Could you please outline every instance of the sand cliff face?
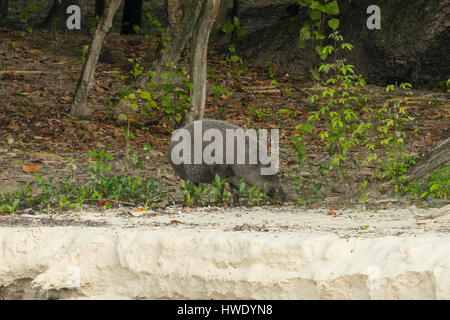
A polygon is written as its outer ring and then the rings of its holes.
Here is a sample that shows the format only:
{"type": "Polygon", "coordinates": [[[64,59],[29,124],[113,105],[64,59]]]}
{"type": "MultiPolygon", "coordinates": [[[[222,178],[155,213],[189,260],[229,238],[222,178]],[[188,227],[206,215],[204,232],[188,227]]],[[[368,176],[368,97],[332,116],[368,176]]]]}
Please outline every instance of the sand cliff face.
{"type": "Polygon", "coordinates": [[[234,209],[230,211],[198,211],[171,215],[123,219],[111,213],[91,214],[86,217],[111,222],[108,226],[74,226],[0,227],[0,297],[8,299],[63,298],[234,299],[450,299],[450,237],[448,233],[448,219],[425,222],[425,229],[421,223],[416,230],[417,223],[403,213],[379,213],[377,223],[374,217],[359,212],[359,217],[348,220],[354,213],[346,213],[336,219],[319,212],[266,212],[262,209],[246,210],[234,209]],[[362,226],[360,234],[353,234],[359,218],[371,224],[362,226]],[[169,223],[175,219],[181,223],[169,223]],[[405,233],[398,234],[403,227],[405,233]]]}

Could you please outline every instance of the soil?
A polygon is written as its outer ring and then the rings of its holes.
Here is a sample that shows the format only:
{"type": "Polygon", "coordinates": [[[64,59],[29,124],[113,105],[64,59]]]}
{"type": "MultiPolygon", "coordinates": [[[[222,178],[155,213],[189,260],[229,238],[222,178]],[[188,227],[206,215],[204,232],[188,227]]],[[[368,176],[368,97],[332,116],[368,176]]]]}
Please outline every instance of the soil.
{"type": "MultiPolygon", "coordinates": [[[[104,150],[115,157],[112,174],[131,174],[154,178],[163,184],[164,191],[173,195],[177,202],[181,202],[183,197],[179,189],[181,181],[176,177],[165,156],[171,132],[175,129],[174,123],[160,118],[138,119],[129,127],[117,119],[111,106],[120,101],[122,88],[135,81],[129,76],[132,65],[128,60],[143,57],[143,65],[151,59],[152,45],[144,36],[121,36],[113,33],[107,37],[107,48],[95,71],[95,80],[89,95],[88,105],[95,110],[92,120],[82,120],[71,117],[69,113],[73,94],[82,66],[82,47],[91,43],[88,35],[73,33],[60,33],[55,36],[52,32],[36,30],[22,38],[19,31],[2,28],[0,32],[0,192],[16,189],[21,184],[34,180],[33,174],[24,172],[23,165],[39,164],[38,174],[50,177],[59,177],[63,174],[74,173],[80,184],[87,181],[86,167],[93,159],[88,157],[88,152],[104,150]],[[141,161],[142,168],[137,168],[128,157],[134,150],[141,161]],[[126,139],[122,133],[129,130],[134,134],[135,139],[126,139]],[[143,151],[144,145],[151,145],[150,151],[143,151]]],[[[314,93],[312,81],[277,72],[277,65],[264,69],[252,67],[251,61],[245,61],[243,74],[237,78],[239,63],[222,64],[227,55],[213,46],[209,51],[209,72],[207,100],[205,114],[207,118],[222,119],[247,128],[281,128],[280,178],[288,193],[301,197],[295,190],[296,186],[291,170],[295,168],[289,140],[297,124],[305,123],[314,110],[308,103],[308,96],[314,93]],[[216,84],[232,92],[219,94],[212,89],[216,84]],[[252,112],[250,107],[264,112],[264,117],[252,112]],[[293,117],[278,111],[289,110],[293,117]],[[287,88],[293,93],[286,95],[287,88]],[[272,80],[276,80],[279,85],[274,85],[272,80]]],[[[442,91],[427,91],[415,90],[405,107],[415,120],[405,128],[407,135],[405,139],[406,150],[412,155],[420,155],[433,145],[449,136],[450,113],[449,94],[442,91]]],[[[360,166],[356,169],[348,168],[348,180],[344,185],[340,178],[331,177],[313,202],[328,205],[347,203],[350,194],[358,188],[360,182],[371,177],[374,168],[360,166]]],[[[305,142],[306,152],[315,165],[329,160],[329,156],[323,147],[323,141],[316,135],[310,135],[305,142]]],[[[381,106],[406,96],[400,92],[386,94],[385,88],[369,85],[363,90],[372,97],[371,106],[381,106]]],[[[308,182],[302,188],[303,192],[318,183],[313,172],[305,167],[298,176],[308,182]]],[[[246,9],[249,14],[258,8],[254,6],[246,9]]],[[[184,52],[183,61],[189,58],[189,52],[184,52]]],[[[377,196],[391,198],[390,193],[377,196]]]]}

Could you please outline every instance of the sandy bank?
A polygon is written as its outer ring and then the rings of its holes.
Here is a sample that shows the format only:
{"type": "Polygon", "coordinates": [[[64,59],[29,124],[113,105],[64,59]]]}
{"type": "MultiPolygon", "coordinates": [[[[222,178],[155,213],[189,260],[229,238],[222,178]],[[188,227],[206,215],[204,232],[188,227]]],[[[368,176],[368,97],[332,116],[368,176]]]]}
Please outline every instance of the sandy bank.
{"type": "Polygon", "coordinates": [[[448,215],[434,219],[418,220],[406,209],[374,212],[345,211],[339,216],[328,216],[326,210],[314,210],[302,211],[297,208],[236,209],[226,210],[211,208],[184,212],[157,214],[127,211],[123,209],[100,212],[87,212],[58,216],[30,216],[0,217],[0,297],[8,299],[63,298],[234,299],[450,299],[450,221],[448,215]]]}

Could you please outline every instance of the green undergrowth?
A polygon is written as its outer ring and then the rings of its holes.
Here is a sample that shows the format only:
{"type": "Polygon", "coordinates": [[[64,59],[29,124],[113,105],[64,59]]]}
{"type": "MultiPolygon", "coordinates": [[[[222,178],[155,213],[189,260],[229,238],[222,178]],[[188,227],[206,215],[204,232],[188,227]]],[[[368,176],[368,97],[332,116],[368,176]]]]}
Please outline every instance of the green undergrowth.
{"type": "Polygon", "coordinates": [[[231,193],[225,190],[226,178],[221,179],[219,175],[216,175],[214,181],[210,184],[202,184],[196,185],[190,181],[186,181],[180,186],[183,193],[185,202],[185,206],[189,207],[194,205],[198,206],[219,205],[234,205],[259,206],[269,204],[281,205],[280,198],[271,199],[267,194],[268,184],[266,181],[262,190],[256,186],[247,186],[246,181],[241,180],[238,188],[231,190],[231,193]]]}
{"type": "Polygon", "coordinates": [[[130,175],[108,176],[111,168],[108,162],[114,160],[113,156],[102,151],[98,153],[90,152],[90,157],[98,159],[85,168],[89,176],[87,183],[80,184],[79,179],[72,171],[57,178],[47,177],[35,173],[33,181],[19,186],[18,190],[7,192],[0,194],[0,212],[7,214],[13,214],[20,210],[31,208],[38,212],[59,212],[69,210],[80,210],[86,204],[97,204],[101,207],[110,208],[114,203],[118,203],[135,206],[154,207],[167,196],[163,191],[160,183],[152,178],[143,178],[139,176],[130,175]]]}

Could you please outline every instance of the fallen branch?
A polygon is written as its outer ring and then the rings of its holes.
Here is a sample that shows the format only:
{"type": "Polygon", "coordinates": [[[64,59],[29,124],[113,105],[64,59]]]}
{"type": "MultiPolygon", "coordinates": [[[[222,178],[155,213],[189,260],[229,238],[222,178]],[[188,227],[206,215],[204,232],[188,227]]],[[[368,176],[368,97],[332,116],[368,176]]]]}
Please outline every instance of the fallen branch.
{"type": "Polygon", "coordinates": [[[421,178],[431,171],[432,171],[444,164],[450,162],[450,138],[447,138],[439,143],[426,153],[420,157],[413,167],[411,167],[407,174],[408,178],[407,182],[409,183],[418,178],[421,178]]]}
{"type": "Polygon", "coordinates": [[[44,74],[49,73],[45,71],[41,71],[23,70],[2,70],[1,72],[0,70],[0,74],[6,74],[10,73],[19,74],[44,74]]]}
{"type": "Polygon", "coordinates": [[[440,217],[446,216],[446,215],[450,214],[450,205],[447,205],[441,208],[436,208],[429,211],[421,210],[420,210],[415,206],[410,207],[409,209],[412,214],[413,214],[414,218],[418,220],[433,219],[440,217]],[[428,214],[423,214],[426,212],[428,214]]]}

